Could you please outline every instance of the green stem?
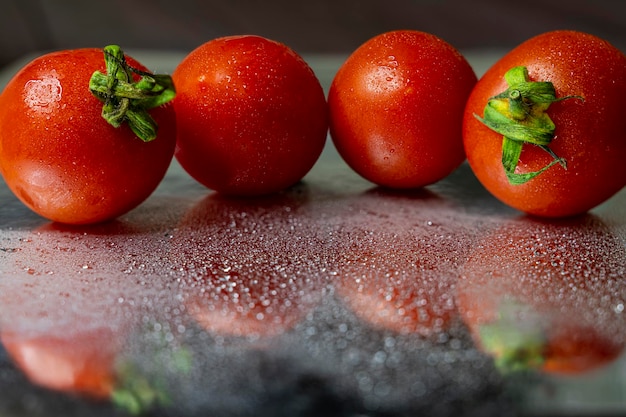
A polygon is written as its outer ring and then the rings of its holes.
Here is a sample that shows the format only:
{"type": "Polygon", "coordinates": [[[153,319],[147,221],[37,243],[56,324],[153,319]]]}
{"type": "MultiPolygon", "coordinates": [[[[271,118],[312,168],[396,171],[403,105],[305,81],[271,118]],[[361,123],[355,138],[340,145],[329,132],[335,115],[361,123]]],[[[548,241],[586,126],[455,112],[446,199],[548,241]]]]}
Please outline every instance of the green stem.
{"type": "Polygon", "coordinates": [[[99,71],[94,72],[90,80],[89,88],[93,95],[103,102],[102,117],[110,124],[116,128],[127,122],[132,131],[142,140],[147,142],[156,138],[158,128],[157,124],[148,112],[148,110],[162,105],[172,100],[176,94],[171,76],[151,74],[132,67],[127,63],[123,52],[118,45],[109,45],[104,48],[104,56],[106,67],[106,75],[99,71]],[[135,74],[141,77],[137,82],[134,78],[135,74]]]}
{"type": "Polygon", "coordinates": [[[558,157],[549,146],[554,137],[556,126],[546,112],[552,103],[563,100],[573,98],[584,100],[581,96],[569,96],[557,98],[555,88],[551,82],[534,82],[529,80],[528,71],[524,66],[511,68],[504,76],[508,86],[507,90],[489,99],[482,118],[477,115],[474,116],[492,130],[503,135],[502,158],[502,164],[509,182],[514,185],[524,184],[547,170],[554,165],[558,164],[567,170],[567,165],[565,159],[558,157]],[[515,170],[519,163],[523,144],[531,144],[539,147],[552,156],[553,161],[539,170],[526,173],[516,173],[515,170]]]}

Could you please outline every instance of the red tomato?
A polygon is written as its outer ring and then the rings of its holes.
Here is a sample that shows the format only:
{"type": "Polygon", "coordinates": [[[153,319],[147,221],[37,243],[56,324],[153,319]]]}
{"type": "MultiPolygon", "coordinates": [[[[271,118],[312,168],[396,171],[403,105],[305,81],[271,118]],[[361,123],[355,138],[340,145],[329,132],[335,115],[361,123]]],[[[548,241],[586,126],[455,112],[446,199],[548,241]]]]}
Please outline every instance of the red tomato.
{"type": "MultiPolygon", "coordinates": [[[[158,137],[148,142],[141,141],[126,124],[116,129],[101,116],[103,105],[90,91],[90,78],[95,71],[105,71],[104,51],[97,49],[80,49],[52,53],[39,57],[28,64],[9,81],[0,98],[0,170],[8,186],[24,204],[42,216],[54,221],[76,224],[96,223],[116,217],[139,205],[153,192],[163,177],[172,159],[175,145],[175,118],[172,105],[152,109],[151,115],[159,126],[158,137]]],[[[128,64],[145,72],[138,62],[128,58],[128,64]]]]}
{"type": "Polygon", "coordinates": [[[433,35],[416,31],[400,30],[379,35],[363,44],[349,57],[336,74],[329,91],[328,102],[330,113],[330,132],[336,148],[349,166],[366,179],[379,185],[395,188],[416,188],[436,182],[449,174],[465,160],[461,134],[463,110],[467,98],[476,81],[476,76],[465,58],[452,46],[433,35]]]}
{"type": "Polygon", "coordinates": [[[190,175],[208,188],[230,195],[258,195],[272,193],[288,187],[302,179],[318,159],[325,144],[327,132],[327,113],[324,92],[314,73],[302,58],[285,45],[257,36],[234,36],[212,40],[192,51],[178,66],[173,74],[178,94],[174,104],[177,113],[178,131],[177,160],[190,175]]]}
{"type": "MultiPolygon", "coordinates": [[[[469,97],[465,114],[463,131],[465,148],[469,163],[480,182],[497,198],[516,209],[538,216],[557,217],[579,214],[587,211],[611,197],[626,184],[626,126],[623,122],[622,100],[626,93],[626,56],[607,42],[592,35],[571,31],[556,31],[543,34],[529,40],[512,50],[492,66],[479,81],[469,97]],[[576,97],[550,103],[534,104],[517,126],[526,124],[536,127],[549,118],[556,127],[547,130],[543,148],[534,144],[520,142],[521,155],[512,157],[510,170],[516,178],[550,167],[525,183],[512,185],[503,166],[503,135],[484,125],[476,116],[482,117],[490,99],[506,91],[508,87],[504,75],[514,67],[525,67],[531,82],[552,82],[556,98],[576,97]]],[[[507,114],[507,105],[517,102],[507,97],[491,104],[500,107],[500,116],[507,114]]],[[[520,98],[526,108],[531,104],[528,97],[520,98]]],[[[503,124],[516,119],[507,117],[503,124]]]]}
{"type": "Polygon", "coordinates": [[[474,245],[462,270],[457,286],[456,300],[460,313],[480,348],[493,355],[500,368],[505,371],[532,369],[558,374],[576,374],[596,369],[617,359],[623,351],[626,340],[626,318],[622,312],[626,295],[626,254],[622,240],[595,217],[590,215],[553,223],[528,219],[519,219],[496,226],[474,245]]]}

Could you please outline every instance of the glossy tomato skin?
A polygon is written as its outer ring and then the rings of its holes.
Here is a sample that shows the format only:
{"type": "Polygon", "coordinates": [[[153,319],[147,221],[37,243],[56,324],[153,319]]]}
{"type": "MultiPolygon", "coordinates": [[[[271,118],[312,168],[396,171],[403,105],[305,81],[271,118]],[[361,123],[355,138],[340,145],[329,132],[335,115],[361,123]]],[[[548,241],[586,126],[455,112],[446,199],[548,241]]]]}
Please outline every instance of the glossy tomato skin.
{"type": "Polygon", "coordinates": [[[329,91],[330,133],[337,150],[349,166],[366,179],[379,185],[394,188],[417,188],[439,181],[457,168],[465,159],[461,134],[462,118],[466,100],[476,81],[476,75],[466,59],[452,46],[436,36],[419,31],[400,30],[381,34],[369,40],[352,53],[337,72],[329,91]]]}
{"type": "MultiPolygon", "coordinates": [[[[0,170],[8,186],[24,204],[40,215],[54,221],[72,224],[96,223],[114,218],[136,207],[150,195],[161,181],[173,157],[175,142],[175,118],[172,105],[153,109],[151,114],[159,126],[157,139],[145,144],[125,125],[115,129],[101,117],[102,103],[89,92],[89,80],[96,69],[105,72],[104,56],[102,49],[80,49],[49,53],[31,61],[10,80],[0,97],[0,170]]],[[[140,64],[129,58],[129,64],[145,71],[140,64]]]]}
{"type": "MultiPolygon", "coordinates": [[[[479,180],[496,198],[517,209],[537,216],[560,217],[576,215],[587,211],[611,197],[626,184],[626,125],[623,120],[622,98],[626,95],[626,58],[623,53],[605,41],[592,35],[573,31],[553,31],[530,39],[509,52],[491,67],[480,79],[469,97],[464,117],[463,134],[465,148],[469,164],[479,180]],[[555,136],[549,147],[567,162],[567,170],[557,164],[523,185],[509,185],[502,166],[502,136],[482,124],[474,115],[482,115],[489,98],[507,89],[503,76],[508,70],[517,66],[526,66],[531,81],[552,81],[558,98],[571,95],[581,96],[584,100],[570,99],[552,103],[546,112],[556,125],[555,136]]],[[[516,173],[536,171],[551,162],[552,157],[536,146],[524,145],[516,173]]]]}
{"type": "Polygon", "coordinates": [[[304,60],[286,45],[259,36],[245,35],[214,39],[198,47],[182,60],[173,74],[177,95],[174,104],[177,113],[178,131],[177,159],[185,170],[196,180],[210,189],[226,194],[244,196],[270,194],[284,189],[301,180],[319,158],[326,140],[328,124],[325,95],[317,77],[304,60]]]}

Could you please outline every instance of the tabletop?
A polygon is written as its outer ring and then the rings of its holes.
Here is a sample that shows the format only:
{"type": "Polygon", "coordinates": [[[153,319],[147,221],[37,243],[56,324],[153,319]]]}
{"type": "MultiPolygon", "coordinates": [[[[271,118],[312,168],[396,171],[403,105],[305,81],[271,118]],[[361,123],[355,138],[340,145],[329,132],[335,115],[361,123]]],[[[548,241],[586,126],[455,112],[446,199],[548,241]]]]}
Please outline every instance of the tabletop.
{"type": "MultiPolygon", "coordinates": [[[[397,192],[381,189],[359,177],[344,164],[329,140],[318,162],[300,184],[274,196],[234,200],[213,193],[192,180],[175,161],[155,193],[138,208],[110,223],[75,228],[48,222],[27,209],[0,182],[0,416],[43,415],[122,415],[140,412],[149,415],[309,416],[518,415],[626,413],[626,312],[626,190],[585,215],[567,220],[541,220],[523,215],[497,201],[477,181],[466,162],[446,179],[420,190],[397,192]],[[505,355],[516,342],[515,357],[505,355]],[[486,327],[479,319],[493,316],[486,327]]],[[[183,52],[129,51],[153,71],[171,73],[183,52]]],[[[344,56],[314,55],[305,57],[326,89],[344,56]]],[[[498,57],[499,51],[467,51],[466,56],[479,75],[498,57]]],[[[22,61],[0,73],[2,86],[22,61]]]]}

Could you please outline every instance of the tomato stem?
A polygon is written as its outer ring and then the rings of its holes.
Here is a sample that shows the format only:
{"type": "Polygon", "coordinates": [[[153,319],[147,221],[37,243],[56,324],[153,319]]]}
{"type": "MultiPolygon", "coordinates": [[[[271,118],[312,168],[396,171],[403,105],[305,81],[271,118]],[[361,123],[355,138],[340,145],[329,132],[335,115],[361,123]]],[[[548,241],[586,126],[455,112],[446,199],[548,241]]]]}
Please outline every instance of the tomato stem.
{"type": "Polygon", "coordinates": [[[567,169],[566,160],[556,155],[549,146],[554,137],[556,126],[546,112],[552,103],[572,98],[576,98],[585,101],[581,96],[568,96],[557,98],[555,89],[552,83],[548,81],[534,82],[529,80],[527,68],[519,65],[506,72],[504,77],[509,87],[503,92],[490,98],[485,108],[483,117],[474,115],[477,119],[491,129],[503,135],[502,154],[502,164],[509,182],[514,185],[523,184],[541,174],[554,165],[558,164],[567,169]],[[553,161],[539,170],[526,173],[515,173],[524,144],[531,144],[539,147],[552,156],[553,161]]]}
{"type": "Polygon", "coordinates": [[[106,75],[99,71],[95,71],[90,79],[89,88],[93,95],[103,102],[102,117],[110,124],[116,128],[127,122],[132,131],[142,140],[147,142],[156,138],[158,126],[147,110],[163,105],[173,99],[175,95],[175,89],[172,79],[169,75],[153,74],[131,67],[126,61],[124,54],[120,47],[116,45],[109,45],[104,48],[104,58],[106,65],[106,75]],[[135,74],[140,76],[139,80],[135,82],[135,74]]]}

